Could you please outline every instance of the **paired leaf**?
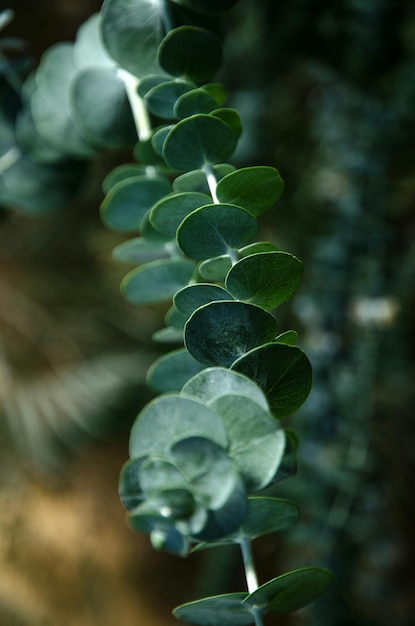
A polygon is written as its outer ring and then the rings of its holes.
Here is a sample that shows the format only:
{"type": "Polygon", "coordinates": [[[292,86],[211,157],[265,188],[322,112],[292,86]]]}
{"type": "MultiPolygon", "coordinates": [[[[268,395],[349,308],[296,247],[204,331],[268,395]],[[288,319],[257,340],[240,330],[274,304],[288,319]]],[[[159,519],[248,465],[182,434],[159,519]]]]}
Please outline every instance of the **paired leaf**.
{"type": "Polygon", "coordinates": [[[147,239],[143,237],[138,237],[126,241],[115,247],[112,253],[114,259],[120,262],[130,264],[137,265],[146,262],[155,260],[169,256],[171,244],[147,239]]]}
{"type": "MultiPolygon", "coordinates": [[[[198,191],[206,194],[210,193],[209,187],[207,183],[206,173],[202,170],[198,169],[193,171],[187,172],[177,177],[173,182],[173,188],[175,192],[198,191]]],[[[235,167],[226,163],[221,163],[223,164],[214,165],[212,169],[216,179],[219,180],[226,175],[235,170],[235,167]]]]}
{"type": "Polygon", "coordinates": [[[104,223],[111,228],[123,232],[134,232],[139,230],[141,222],[148,211],[158,200],[170,192],[170,183],[166,178],[160,177],[155,177],[139,176],[134,178],[129,177],[113,185],[101,205],[101,217],[104,223]]]}
{"type": "Polygon", "coordinates": [[[206,280],[210,281],[219,282],[224,282],[227,275],[232,266],[232,262],[229,255],[222,255],[204,261],[200,264],[198,269],[201,277],[206,280]]]}
{"type": "Polygon", "coordinates": [[[218,36],[208,30],[194,26],[185,25],[171,30],[162,41],[159,48],[157,58],[160,66],[170,75],[189,78],[197,82],[201,82],[207,80],[219,69],[222,59],[221,42],[218,36]]]}
{"type": "Polygon", "coordinates": [[[225,449],[228,441],[226,432],[221,420],[214,411],[194,399],[175,395],[165,395],[159,397],[147,404],[138,416],[132,427],[130,438],[130,456],[133,458],[156,453],[163,455],[178,441],[191,437],[202,437],[210,440],[225,449]]]}
{"type": "Polygon", "coordinates": [[[103,42],[109,54],[120,66],[136,76],[140,77],[160,71],[156,62],[157,51],[163,36],[163,28],[162,24],[165,8],[163,3],[150,0],[105,0],[101,9],[101,29],[103,42]]]}
{"type": "Polygon", "coordinates": [[[175,307],[187,317],[191,315],[196,309],[210,302],[222,300],[230,300],[231,298],[230,294],[224,289],[218,286],[207,283],[198,283],[200,284],[188,285],[175,294],[173,299],[175,307]]]}
{"type": "Polygon", "coordinates": [[[166,196],[154,205],[150,214],[150,220],[153,226],[160,232],[175,238],[177,229],[184,218],[196,209],[211,202],[210,196],[196,192],[183,192],[166,196]]]}
{"type": "Polygon", "coordinates": [[[186,349],[179,349],[170,352],[156,360],[148,370],[147,381],[150,387],[159,393],[175,391],[179,391],[187,381],[194,377],[198,373],[204,369],[204,366],[191,356],[186,349]]]}
{"type": "Polygon", "coordinates": [[[135,304],[141,304],[161,302],[171,299],[176,292],[188,283],[192,276],[195,268],[193,263],[189,261],[178,259],[163,259],[148,263],[128,273],[123,280],[121,284],[121,290],[128,301],[135,304]]]}
{"type": "Polygon", "coordinates": [[[281,304],[293,295],[301,283],[303,271],[302,264],[297,258],[290,254],[283,252],[265,252],[250,255],[242,259],[233,266],[226,278],[226,287],[235,298],[258,305],[267,310],[271,310],[281,304]]]}
{"type": "Polygon", "coordinates": [[[217,108],[217,103],[213,96],[211,96],[205,89],[201,88],[189,91],[178,98],[174,106],[174,113],[175,117],[182,119],[198,113],[209,113],[217,108]]]}
{"type": "Polygon", "coordinates": [[[273,316],[256,306],[234,301],[226,302],[213,302],[197,309],[191,316],[185,326],[185,344],[192,356],[202,363],[209,365],[218,365],[229,366],[237,359],[251,350],[254,346],[258,346],[269,341],[275,337],[279,325],[273,316]]]}
{"type": "Polygon", "coordinates": [[[327,570],[316,568],[305,568],[290,572],[272,580],[258,588],[257,590],[245,598],[244,604],[263,611],[265,613],[270,613],[276,615],[284,615],[299,610],[314,601],[323,594],[330,585],[332,581],[332,574],[327,570]]]}
{"type": "Polygon", "coordinates": [[[163,147],[163,156],[168,166],[173,169],[187,171],[197,169],[202,169],[207,166],[225,161],[230,157],[236,146],[237,138],[229,126],[222,121],[209,115],[198,114],[177,123],[168,134],[163,147]]]}
{"type": "Polygon", "coordinates": [[[183,220],[178,229],[177,234],[178,245],[187,257],[202,260],[226,254],[243,246],[254,237],[258,229],[258,222],[250,213],[237,206],[225,204],[209,204],[194,211],[183,220]]]}
{"type": "Polygon", "coordinates": [[[149,111],[160,118],[167,119],[171,119],[175,117],[175,105],[177,100],[181,95],[186,93],[193,89],[194,85],[186,81],[180,80],[172,80],[161,83],[155,86],[147,92],[145,98],[149,111]]]}
{"type": "Polygon", "coordinates": [[[217,186],[217,194],[220,201],[237,204],[243,207],[254,215],[258,216],[271,207],[278,199],[284,188],[284,184],[278,172],[275,168],[264,166],[258,166],[254,167],[244,168],[239,169],[222,179],[217,186]]]}
{"type": "Polygon", "coordinates": [[[173,610],[173,614],[179,619],[203,626],[244,626],[248,626],[255,623],[254,615],[250,609],[243,602],[247,595],[245,592],[239,592],[223,595],[215,596],[192,602],[179,606],[173,610]]]}
{"type": "Polygon", "coordinates": [[[288,416],[299,408],[307,398],[311,388],[312,376],[311,366],[305,354],[298,348],[276,343],[271,343],[254,349],[237,360],[231,367],[247,376],[256,382],[264,392],[268,400],[273,414],[279,419],[288,416]]]}

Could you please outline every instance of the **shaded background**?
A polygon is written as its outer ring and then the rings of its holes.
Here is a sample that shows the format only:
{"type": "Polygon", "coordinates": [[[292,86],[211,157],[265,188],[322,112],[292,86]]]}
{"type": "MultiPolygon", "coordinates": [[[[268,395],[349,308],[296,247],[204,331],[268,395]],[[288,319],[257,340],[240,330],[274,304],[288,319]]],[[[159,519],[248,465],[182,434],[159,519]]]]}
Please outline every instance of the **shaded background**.
{"type": "MultiPolygon", "coordinates": [[[[314,387],[306,406],[289,420],[301,438],[299,476],[282,485],[278,492],[300,502],[304,517],[294,531],[256,542],[256,555],[261,581],[305,564],[327,566],[336,573],[333,589],[311,607],[286,619],[287,624],[303,626],[411,626],[413,610],[414,506],[413,502],[414,392],[415,177],[415,6],[408,0],[338,0],[292,0],[288,2],[242,0],[226,19],[225,63],[220,78],[230,91],[230,102],[242,115],[245,130],[234,160],[236,166],[267,164],[279,168],[287,188],[276,209],[262,218],[262,236],[304,260],[305,278],[298,296],[277,313],[282,328],[299,328],[302,344],[314,366],[314,387]]],[[[161,349],[151,343],[150,334],[162,326],[163,307],[132,307],[123,302],[117,286],[126,270],[111,260],[111,250],[121,239],[100,225],[101,178],[116,164],[132,159],[129,151],[103,155],[91,164],[77,200],[65,209],[33,218],[6,206],[0,214],[0,394],[1,407],[0,520],[0,623],[9,626],[169,625],[177,622],[168,614],[173,606],[202,595],[244,589],[239,556],[232,550],[211,552],[184,561],[151,551],[146,538],[128,530],[117,496],[118,472],[127,455],[128,429],[138,409],[150,397],[144,382],[145,370],[161,349]]],[[[3,34],[24,38],[35,64],[52,43],[73,38],[78,26],[102,4],[91,0],[20,1],[2,4],[15,7],[16,17],[3,34]]]]}

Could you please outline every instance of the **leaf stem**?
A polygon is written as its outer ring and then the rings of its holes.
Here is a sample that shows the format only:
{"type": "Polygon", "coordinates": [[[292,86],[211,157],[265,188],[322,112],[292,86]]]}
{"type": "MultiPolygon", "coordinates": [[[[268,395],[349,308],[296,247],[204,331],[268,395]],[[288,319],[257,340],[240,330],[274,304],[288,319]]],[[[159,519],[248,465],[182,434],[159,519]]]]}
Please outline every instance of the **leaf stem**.
{"type": "Polygon", "coordinates": [[[206,164],[203,168],[204,173],[205,173],[210,193],[215,204],[219,204],[220,203],[216,193],[217,184],[217,180],[212,168],[210,165],[206,164]]]}
{"type": "MultiPolygon", "coordinates": [[[[240,540],[240,544],[243,560],[248,590],[250,594],[257,590],[259,586],[252,554],[252,546],[251,541],[247,539],[240,540]]],[[[255,621],[255,626],[264,626],[263,617],[261,609],[253,607],[251,611],[255,621]]]]}
{"type": "Polygon", "coordinates": [[[138,94],[137,89],[139,83],[139,79],[127,71],[121,68],[118,68],[118,74],[123,81],[131,108],[139,140],[144,141],[150,138],[152,131],[150,119],[143,100],[138,94]]]}

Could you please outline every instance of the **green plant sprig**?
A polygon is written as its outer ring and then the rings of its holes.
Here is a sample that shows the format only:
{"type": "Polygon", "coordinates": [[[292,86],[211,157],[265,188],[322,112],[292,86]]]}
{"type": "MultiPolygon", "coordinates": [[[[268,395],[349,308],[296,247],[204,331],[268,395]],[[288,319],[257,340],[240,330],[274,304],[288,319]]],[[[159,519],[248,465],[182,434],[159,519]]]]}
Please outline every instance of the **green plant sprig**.
{"type": "Polygon", "coordinates": [[[155,334],[155,340],[183,344],[157,361],[149,370],[148,383],[161,394],[142,409],[131,430],[129,458],[120,475],[120,497],[128,511],[131,528],[149,533],[153,546],[184,557],[191,551],[231,543],[240,545],[247,579],[247,591],[208,598],[180,606],[174,612],[178,618],[206,626],[262,626],[265,613],[280,615],[299,609],[319,597],[330,583],[331,573],[319,568],[299,568],[259,586],[250,546],[255,538],[291,527],[300,518],[296,503],[264,495],[264,490],[295,473],[295,437],[281,426],[281,420],[299,408],[310,394],[311,366],[305,354],[295,345],[296,331],[280,332],[272,311],[292,296],[302,281],[302,264],[294,255],[280,251],[272,242],[255,242],[259,216],[276,204],[284,185],[276,168],[260,166],[237,169],[229,162],[243,128],[237,111],[225,106],[227,92],[221,84],[209,82],[222,63],[221,13],[235,5],[237,0],[105,0],[101,11],[80,28],[75,44],[58,44],[44,56],[34,78],[24,85],[25,108],[20,119],[20,136],[25,139],[30,158],[47,165],[48,177],[68,158],[88,160],[100,151],[128,144],[136,132],[135,162],[118,167],[104,179],[105,198],[100,209],[103,222],[110,228],[135,236],[114,249],[114,257],[135,266],[122,281],[121,290],[128,301],[137,304],[174,301],[166,316],[166,328],[155,334]]]}

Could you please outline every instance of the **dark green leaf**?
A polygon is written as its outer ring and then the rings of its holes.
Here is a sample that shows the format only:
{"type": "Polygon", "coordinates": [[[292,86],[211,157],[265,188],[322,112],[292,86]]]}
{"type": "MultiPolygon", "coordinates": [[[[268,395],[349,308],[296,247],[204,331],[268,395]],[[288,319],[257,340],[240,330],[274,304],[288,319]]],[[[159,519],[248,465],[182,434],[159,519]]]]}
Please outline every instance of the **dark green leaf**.
{"type": "Polygon", "coordinates": [[[118,183],[127,179],[145,175],[146,168],[141,165],[133,163],[129,164],[124,164],[116,167],[104,178],[103,185],[103,191],[106,195],[112,187],[113,187],[118,183]]]}
{"type": "Polygon", "coordinates": [[[297,410],[307,398],[311,388],[312,377],[311,366],[305,354],[298,348],[276,343],[272,343],[255,348],[232,364],[232,369],[240,372],[252,379],[261,387],[267,397],[272,411],[277,418],[283,418],[297,410]]]}
{"type": "MultiPolygon", "coordinates": [[[[173,189],[177,192],[198,191],[206,194],[210,193],[209,187],[207,183],[206,173],[202,170],[194,170],[196,171],[187,172],[177,177],[173,182],[173,189]]],[[[225,163],[225,164],[214,165],[212,169],[217,180],[220,180],[222,177],[235,170],[234,166],[225,163]]]]}
{"type": "Polygon", "coordinates": [[[186,256],[193,259],[202,260],[222,255],[228,254],[244,245],[254,237],[258,229],[258,222],[251,214],[237,206],[225,204],[209,204],[194,211],[183,220],[177,231],[177,240],[179,246],[186,256]]]}
{"type": "Polygon", "coordinates": [[[150,215],[150,220],[153,226],[160,232],[175,238],[177,228],[185,217],[196,209],[204,205],[211,203],[211,199],[208,195],[196,192],[184,192],[170,195],[161,199],[158,203],[153,206],[150,215]]]}
{"type": "Polygon", "coordinates": [[[204,626],[248,626],[255,623],[253,614],[248,607],[243,605],[243,601],[247,595],[246,592],[240,592],[206,598],[182,605],[174,609],[173,613],[178,619],[204,626]]]}
{"type": "Polygon", "coordinates": [[[166,178],[160,177],[155,177],[139,176],[134,178],[127,178],[115,184],[110,190],[101,205],[101,217],[104,223],[110,228],[123,232],[133,232],[138,231],[142,220],[149,209],[161,198],[170,192],[170,183],[166,178]]]}
{"type": "Polygon", "coordinates": [[[196,309],[212,301],[225,300],[231,300],[232,298],[226,290],[218,286],[207,283],[198,283],[200,284],[188,285],[174,295],[174,303],[177,309],[183,313],[186,318],[190,316],[196,309]]]}
{"type": "Polygon", "coordinates": [[[298,337],[298,333],[293,330],[289,330],[282,333],[276,337],[275,342],[277,343],[281,343],[286,345],[293,346],[296,344],[298,337]]]}
{"type": "Polygon", "coordinates": [[[205,29],[194,26],[183,25],[170,31],[163,40],[160,45],[157,58],[160,65],[166,72],[174,76],[186,77],[197,82],[207,80],[219,69],[222,59],[221,41],[217,35],[205,29]]]}
{"type": "Polygon", "coordinates": [[[143,99],[151,89],[169,80],[169,77],[164,74],[151,74],[153,75],[148,75],[144,77],[138,82],[137,92],[143,99]]]}
{"type": "Polygon", "coordinates": [[[201,263],[199,267],[199,272],[202,278],[206,280],[217,282],[223,282],[225,278],[232,266],[232,262],[230,256],[226,255],[221,255],[221,256],[206,260],[201,263]]]}
{"type": "Polygon", "coordinates": [[[128,273],[121,283],[121,289],[126,299],[130,302],[136,304],[140,304],[162,302],[171,299],[175,292],[187,284],[193,275],[194,269],[194,264],[189,261],[178,259],[164,259],[148,263],[128,273]]]}
{"type": "Polygon", "coordinates": [[[187,171],[187,170],[202,169],[209,165],[226,161],[232,154],[236,146],[237,138],[229,126],[222,121],[209,115],[198,114],[177,123],[171,130],[166,139],[163,150],[163,155],[167,165],[173,169],[187,171]]]}
{"type": "Polygon", "coordinates": [[[209,365],[218,365],[229,366],[237,359],[248,352],[254,347],[269,341],[275,337],[278,326],[277,322],[273,316],[256,306],[234,301],[227,302],[213,302],[197,309],[188,320],[185,327],[185,344],[192,356],[202,363],[209,365]]]}
{"type": "Polygon", "coordinates": [[[174,127],[174,125],[169,125],[157,129],[153,134],[151,138],[151,142],[154,150],[157,155],[163,156],[163,150],[166,139],[170,132],[174,127]]]}
{"type": "Polygon", "coordinates": [[[151,388],[160,393],[180,390],[186,382],[196,374],[205,368],[189,354],[187,350],[183,349],[172,351],[155,361],[148,371],[147,378],[147,382],[151,388]]]}
{"type": "Polygon", "coordinates": [[[255,166],[237,170],[220,181],[217,188],[217,194],[220,201],[234,203],[244,207],[254,215],[258,216],[273,205],[277,200],[281,194],[284,188],[284,184],[278,172],[275,168],[263,166],[255,166]]]}
{"type": "Polygon", "coordinates": [[[239,250],[239,256],[242,258],[253,254],[265,252],[274,252],[279,251],[277,247],[274,243],[270,242],[255,242],[244,247],[239,250]]]}
{"type": "Polygon", "coordinates": [[[258,588],[255,592],[246,597],[243,603],[251,607],[261,609],[265,613],[271,613],[275,615],[284,615],[298,610],[311,603],[323,594],[331,584],[332,580],[332,574],[327,570],[315,568],[305,568],[290,572],[272,580],[258,588]]]}
{"type": "Polygon", "coordinates": [[[207,83],[200,88],[204,90],[210,94],[214,99],[217,105],[218,106],[222,106],[226,100],[227,96],[227,91],[225,87],[220,83],[207,83]]]}
{"type": "Polygon", "coordinates": [[[127,510],[131,510],[137,506],[142,502],[143,498],[141,487],[139,481],[139,468],[146,458],[142,456],[142,458],[130,460],[124,464],[120,475],[119,488],[119,495],[122,503],[127,510]]]}
{"type": "Polygon", "coordinates": [[[278,306],[292,296],[301,283],[303,271],[301,262],[293,255],[283,252],[266,252],[250,255],[242,259],[233,266],[226,278],[226,287],[235,298],[255,304],[269,310],[278,306]]]}
{"type": "Polygon", "coordinates": [[[209,113],[216,108],[217,104],[215,100],[207,91],[202,88],[186,92],[178,98],[174,106],[174,113],[175,117],[182,119],[198,113],[209,113]]]}
{"type": "Polygon", "coordinates": [[[193,89],[193,84],[182,80],[172,80],[170,81],[161,83],[148,91],[145,97],[149,111],[160,118],[171,119],[175,117],[175,105],[178,98],[183,94],[185,94],[193,89]]]}
{"type": "MultiPolygon", "coordinates": [[[[231,128],[235,135],[238,139],[241,135],[243,130],[242,123],[239,113],[235,109],[227,108],[219,108],[221,109],[216,109],[211,112],[211,115],[220,119],[224,122],[231,128]]],[[[234,202],[238,205],[239,203],[234,202]]]]}
{"type": "Polygon", "coordinates": [[[141,237],[131,239],[120,244],[114,249],[112,253],[114,259],[123,263],[137,265],[146,262],[156,260],[162,258],[169,257],[169,248],[168,244],[164,244],[157,241],[150,241],[142,237],[141,237]]]}

